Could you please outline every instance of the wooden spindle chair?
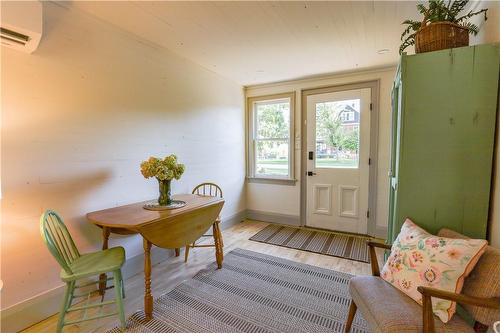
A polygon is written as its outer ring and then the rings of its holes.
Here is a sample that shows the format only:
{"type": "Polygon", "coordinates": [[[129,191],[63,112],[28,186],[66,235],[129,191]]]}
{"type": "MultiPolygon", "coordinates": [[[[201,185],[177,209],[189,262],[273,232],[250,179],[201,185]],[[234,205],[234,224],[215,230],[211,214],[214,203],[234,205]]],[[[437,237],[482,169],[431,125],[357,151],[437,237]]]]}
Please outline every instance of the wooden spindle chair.
{"type": "MultiPolygon", "coordinates": [[[[211,196],[223,198],[223,194],[221,188],[217,184],[211,183],[203,183],[198,185],[193,189],[192,194],[202,195],[207,196],[211,196]]],[[[223,247],[223,242],[222,235],[220,229],[220,217],[217,217],[216,221],[214,221],[212,228],[213,234],[206,234],[201,237],[213,237],[214,234],[218,234],[220,239],[221,251],[223,247]]],[[[187,262],[190,248],[203,247],[216,247],[216,244],[204,244],[196,245],[194,241],[193,244],[188,244],[185,249],[185,262],[187,262]]]]}
{"type": "Polygon", "coordinates": [[[125,317],[123,304],[124,290],[121,268],[125,261],[125,250],[121,247],[116,247],[96,252],[85,254],[80,254],[73,240],[62,219],[55,211],[47,210],[42,215],[40,219],[40,229],[42,237],[49,250],[61,267],[60,277],[66,284],[66,289],[57,325],[56,332],[60,333],[65,325],[75,324],[80,322],[118,315],[121,328],[125,329],[125,317]],[[115,299],[110,301],[104,301],[104,290],[96,289],[88,292],[89,287],[104,282],[104,289],[115,288],[115,299]],[[111,272],[113,273],[113,278],[108,279],[104,276],[104,281],[98,280],[77,285],[76,281],[111,272]],[[81,319],[66,321],[65,317],[68,312],[83,311],[81,319]],[[117,312],[109,313],[104,313],[104,305],[116,304],[117,312]],[[96,303],[91,303],[92,296],[99,292],[102,294],[101,301],[96,303]],[[87,299],[84,305],[77,304],[72,306],[73,299],[83,299],[85,296],[87,299]],[[100,308],[97,315],[87,316],[88,310],[96,307],[100,308]],[[105,287],[105,281],[114,279],[114,286],[105,287]],[[74,291],[81,288],[87,291],[78,294],[74,291]]]}

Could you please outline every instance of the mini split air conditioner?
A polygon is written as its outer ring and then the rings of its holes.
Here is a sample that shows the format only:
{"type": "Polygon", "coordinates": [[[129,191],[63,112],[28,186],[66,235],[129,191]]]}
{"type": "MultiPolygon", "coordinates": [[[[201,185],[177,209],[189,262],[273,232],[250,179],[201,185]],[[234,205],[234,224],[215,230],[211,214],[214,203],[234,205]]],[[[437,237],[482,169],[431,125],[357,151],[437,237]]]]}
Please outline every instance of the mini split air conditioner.
{"type": "Polygon", "coordinates": [[[0,29],[1,45],[28,53],[35,51],[39,44],[42,34],[42,4],[37,1],[1,1],[0,24],[0,29]]]}

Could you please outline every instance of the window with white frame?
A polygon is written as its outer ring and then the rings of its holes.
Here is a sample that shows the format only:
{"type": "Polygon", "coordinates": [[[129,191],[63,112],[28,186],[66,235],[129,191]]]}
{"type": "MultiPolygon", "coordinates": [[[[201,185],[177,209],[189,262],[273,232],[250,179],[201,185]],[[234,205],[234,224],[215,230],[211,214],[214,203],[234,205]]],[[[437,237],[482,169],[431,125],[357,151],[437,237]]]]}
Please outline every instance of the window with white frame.
{"type": "Polygon", "coordinates": [[[294,93],[287,93],[278,95],[248,98],[249,122],[248,134],[249,140],[248,154],[249,178],[276,179],[283,179],[288,180],[293,179],[293,127],[294,105],[294,93]]]}

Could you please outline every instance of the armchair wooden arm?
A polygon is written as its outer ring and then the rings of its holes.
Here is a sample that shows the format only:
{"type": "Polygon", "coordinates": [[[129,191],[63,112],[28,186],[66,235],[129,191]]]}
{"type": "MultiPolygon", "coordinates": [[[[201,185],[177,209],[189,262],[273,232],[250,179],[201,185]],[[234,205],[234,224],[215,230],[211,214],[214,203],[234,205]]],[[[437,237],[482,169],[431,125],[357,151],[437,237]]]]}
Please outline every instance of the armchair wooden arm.
{"type": "Polygon", "coordinates": [[[380,273],[378,261],[375,250],[375,247],[386,249],[391,249],[392,245],[385,244],[379,242],[367,241],[367,244],[369,248],[369,250],[371,262],[372,275],[375,276],[380,276],[380,273]]]}
{"type": "Polygon", "coordinates": [[[500,309],[500,298],[483,298],[454,293],[434,288],[420,286],[416,289],[422,294],[423,308],[423,327],[425,333],[434,333],[434,321],[431,297],[454,301],[460,303],[470,304],[481,307],[486,307],[496,309],[500,309]]]}

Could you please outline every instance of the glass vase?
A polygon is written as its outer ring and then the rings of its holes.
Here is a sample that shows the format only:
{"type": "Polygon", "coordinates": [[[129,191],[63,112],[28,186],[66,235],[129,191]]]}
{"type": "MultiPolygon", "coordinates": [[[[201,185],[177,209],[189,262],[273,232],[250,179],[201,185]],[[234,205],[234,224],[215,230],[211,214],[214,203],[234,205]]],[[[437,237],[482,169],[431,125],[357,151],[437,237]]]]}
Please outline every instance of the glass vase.
{"type": "Polygon", "coordinates": [[[159,184],[159,193],[158,204],[161,206],[166,206],[171,204],[172,203],[171,194],[171,180],[158,180],[159,184]]]}

